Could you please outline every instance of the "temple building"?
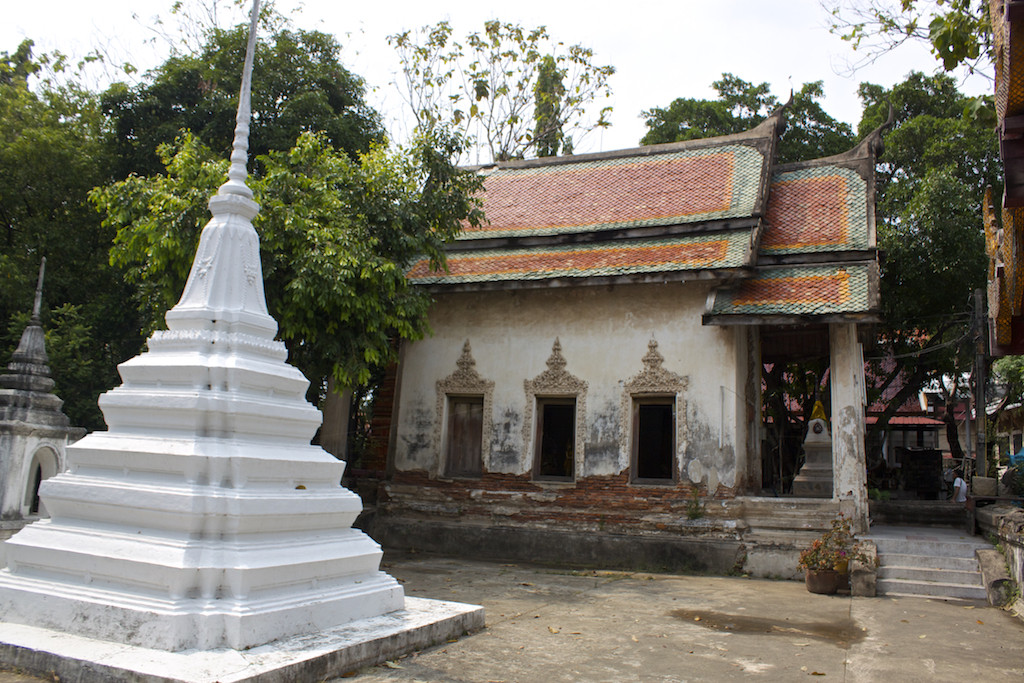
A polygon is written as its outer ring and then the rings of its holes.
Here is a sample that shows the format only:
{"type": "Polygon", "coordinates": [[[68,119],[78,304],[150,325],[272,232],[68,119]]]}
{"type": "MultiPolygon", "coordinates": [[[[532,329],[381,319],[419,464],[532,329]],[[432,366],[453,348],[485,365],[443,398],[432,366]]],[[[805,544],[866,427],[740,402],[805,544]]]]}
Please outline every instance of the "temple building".
{"type": "Polygon", "coordinates": [[[434,293],[430,338],[404,345],[387,406],[387,474],[372,531],[385,546],[415,548],[559,562],[586,562],[616,556],[630,563],[776,574],[794,571],[795,546],[779,549],[779,540],[821,528],[841,509],[863,529],[867,524],[864,441],[864,387],[861,325],[879,320],[878,275],[874,218],[874,168],[881,138],[878,130],[843,155],[784,165],[774,163],[785,112],[781,110],[754,129],[736,135],[603,153],[506,162],[483,168],[485,225],[467,230],[448,249],[448,272],[432,273],[425,261],[410,268],[410,280],[434,293]],[[816,497],[768,495],[762,458],[764,423],[761,397],[763,368],[811,352],[830,358],[830,395],[823,397],[831,432],[831,480],[816,497]]]}

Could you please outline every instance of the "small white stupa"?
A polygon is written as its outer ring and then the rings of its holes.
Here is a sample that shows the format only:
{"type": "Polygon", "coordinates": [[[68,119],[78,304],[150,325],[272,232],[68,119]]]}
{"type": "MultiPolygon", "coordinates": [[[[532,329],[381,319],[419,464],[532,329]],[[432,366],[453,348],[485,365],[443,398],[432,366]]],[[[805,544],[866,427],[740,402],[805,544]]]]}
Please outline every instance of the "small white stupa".
{"type": "MultiPolygon", "coordinates": [[[[224,649],[243,650],[300,634],[318,634],[343,624],[387,614],[406,615],[403,588],[380,569],[381,547],[352,525],[362,506],[359,497],[339,485],[345,464],[310,442],[322,418],[305,399],[308,382],[297,369],[287,364],[285,344],[275,340],[277,325],[266,308],[257,235],[251,222],[259,211],[246,184],[250,83],[258,0],[254,5],[229,178],[209,204],[213,218],[206,224],[181,301],[165,315],[169,330],[152,334],[147,351],[119,366],[123,383],[99,399],[109,431],[92,433],[68,449],[68,471],[45,481],[40,491],[51,519],[31,524],[6,543],[7,568],[0,572],[0,620],[120,644],[171,652],[224,649]]],[[[482,625],[482,608],[472,621],[458,624],[456,634],[482,625]]]]}
{"type": "Polygon", "coordinates": [[[65,469],[65,454],[67,446],[83,436],[86,429],[72,426],[62,409],[63,402],[53,391],[55,384],[50,372],[41,318],[43,281],[46,259],[42,258],[40,266],[33,312],[5,371],[0,370],[0,538],[5,538],[24,527],[27,522],[47,516],[38,494],[41,482],[65,469]]]}

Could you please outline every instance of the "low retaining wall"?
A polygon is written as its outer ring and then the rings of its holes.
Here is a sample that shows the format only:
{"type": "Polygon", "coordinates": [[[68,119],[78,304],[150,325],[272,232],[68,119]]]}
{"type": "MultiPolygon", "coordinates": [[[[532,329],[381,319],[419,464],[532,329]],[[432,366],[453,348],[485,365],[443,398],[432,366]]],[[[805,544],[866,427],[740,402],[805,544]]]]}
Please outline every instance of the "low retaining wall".
{"type": "Polygon", "coordinates": [[[978,508],[975,514],[977,526],[982,533],[995,536],[1002,549],[1011,577],[1018,587],[1015,604],[1010,607],[1020,618],[1024,619],[1024,599],[1021,598],[1020,589],[1024,584],[1024,509],[1005,505],[993,505],[978,508]]]}
{"type": "Polygon", "coordinates": [[[373,526],[374,538],[386,548],[417,551],[501,561],[526,561],[548,565],[616,569],[724,574],[741,570],[744,557],[742,544],[736,540],[687,537],[652,536],[564,531],[544,529],[412,521],[408,520],[382,520],[378,517],[373,526]]]}

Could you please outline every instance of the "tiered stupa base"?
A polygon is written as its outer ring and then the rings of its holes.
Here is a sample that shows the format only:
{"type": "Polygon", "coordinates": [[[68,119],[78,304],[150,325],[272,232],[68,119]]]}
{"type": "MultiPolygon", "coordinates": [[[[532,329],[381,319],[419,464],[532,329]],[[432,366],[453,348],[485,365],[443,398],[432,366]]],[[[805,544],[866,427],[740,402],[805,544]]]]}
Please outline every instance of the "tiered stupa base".
{"type": "Polygon", "coordinates": [[[169,652],[70,635],[63,631],[0,622],[0,660],[19,669],[57,676],[60,680],[93,681],[131,680],[152,683],[237,683],[242,681],[281,682],[326,680],[450,640],[484,627],[483,607],[452,602],[407,598],[401,610],[308,634],[300,635],[245,650],[224,649],[169,652]]]}

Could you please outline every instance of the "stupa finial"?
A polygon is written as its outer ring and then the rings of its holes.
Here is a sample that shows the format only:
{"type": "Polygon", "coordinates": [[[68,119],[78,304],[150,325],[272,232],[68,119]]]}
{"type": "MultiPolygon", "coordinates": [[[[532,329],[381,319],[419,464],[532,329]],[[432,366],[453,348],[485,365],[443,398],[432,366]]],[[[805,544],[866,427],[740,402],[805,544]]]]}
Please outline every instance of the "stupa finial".
{"type": "Polygon", "coordinates": [[[38,324],[41,318],[42,295],[46,258],[42,256],[39,271],[32,315],[32,322],[38,324]]]}
{"type": "Polygon", "coordinates": [[[256,38],[257,25],[259,14],[260,0],[254,0],[251,15],[249,33],[241,83],[233,149],[230,157],[231,163],[228,173],[228,180],[219,188],[218,195],[240,195],[250,199],[253,195],[252,190],[246,185],[249,138],[251,115],[251,84],[256,38]]]}
{"type": "Polygon", "coordinates": [[[211,326],[224,327],[272,338],[277,331],[277,324],[267,311],[259,252],[259,239],[252,223],[259,211],[251,189],[246,185],[249,129],[251,114],[251,86],[260,0],[254,0],[236,119],[236,127],[228,179],[208,202],[212,217],[202,231],[195,258],[180,300],[165,316],[170,330],[205,329],[211,326]]]}

